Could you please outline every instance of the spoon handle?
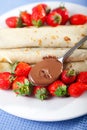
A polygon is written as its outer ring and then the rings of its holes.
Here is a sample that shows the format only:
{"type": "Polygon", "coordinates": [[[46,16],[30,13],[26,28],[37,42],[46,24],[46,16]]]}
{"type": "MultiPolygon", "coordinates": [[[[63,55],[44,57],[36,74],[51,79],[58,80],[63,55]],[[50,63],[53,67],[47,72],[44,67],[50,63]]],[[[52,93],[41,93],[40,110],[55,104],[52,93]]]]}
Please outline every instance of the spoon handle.
{"type": "Polygon", "coordinates": [[[81,39],[78,43],[67,52],[66,52],[64,56],[58,59],[58,60],[62,62],[68,58],[73,52],[74,50],[78,48],[87,40],[87,36],[85,36],[85,37],[81,39]]]}

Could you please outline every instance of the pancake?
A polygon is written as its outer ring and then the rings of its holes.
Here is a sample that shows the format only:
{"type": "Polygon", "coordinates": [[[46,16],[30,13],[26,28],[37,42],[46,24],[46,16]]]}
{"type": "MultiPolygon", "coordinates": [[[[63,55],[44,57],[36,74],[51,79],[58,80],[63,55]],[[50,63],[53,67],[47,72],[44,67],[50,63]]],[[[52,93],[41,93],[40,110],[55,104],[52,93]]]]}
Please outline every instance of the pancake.
{"type": "MultiPolygon", "coordinates": [[[[83,25],[71,25],[73,26],[69,25],[63,26],[61,25],[57,27],[49,27],[51,26],[36,28],[37,27],[21,28],[1,28],[0,31],[0,48],[16,48],[33,47],[49,47],[47,48],[54,47],[65,48],[72,47],[81,39],[86,35],[87,35],[87,24],[83,25]]],[[[80,48],[87,48],[87,40],[82,47],[80,48]]]]}
{"type": "MultiPolygon", "coordinates": [[[[45,57],[50,56],[55,57],[59,57],[59,58],[63,56],[70,48],[22,48],[18,49],[0,49],[0,61],[3,62],[8,62],[12,61],[13,64],[15,61],[19,61],[19,62],[21,61],[26,62],[32,64],[36,63],[40,61],[45,57]]],[[[76,49],[70,57],[69,56],[65,62],[69,62],[82,61],[87,60],[87,49],[76,49]]]]}

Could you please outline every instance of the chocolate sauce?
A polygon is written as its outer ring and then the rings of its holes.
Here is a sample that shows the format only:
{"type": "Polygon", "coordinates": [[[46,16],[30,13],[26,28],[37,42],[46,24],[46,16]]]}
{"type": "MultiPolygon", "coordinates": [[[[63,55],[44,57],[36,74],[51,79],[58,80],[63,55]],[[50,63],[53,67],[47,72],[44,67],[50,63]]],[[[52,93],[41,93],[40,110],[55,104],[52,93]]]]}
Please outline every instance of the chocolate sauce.
{"type": "Polygon", "coordinates": [[[60,75],[62,71],[63,65],[62,63],[55,58],[51,57],[47,58],[46,58],[42,60],[42,61],[38,63],[33,67],[32,68],[29,74],[29,79],[33,84],[41,86],[46,86],[50,84],[54,81],[57,80],[57,79],[60,75]]]}

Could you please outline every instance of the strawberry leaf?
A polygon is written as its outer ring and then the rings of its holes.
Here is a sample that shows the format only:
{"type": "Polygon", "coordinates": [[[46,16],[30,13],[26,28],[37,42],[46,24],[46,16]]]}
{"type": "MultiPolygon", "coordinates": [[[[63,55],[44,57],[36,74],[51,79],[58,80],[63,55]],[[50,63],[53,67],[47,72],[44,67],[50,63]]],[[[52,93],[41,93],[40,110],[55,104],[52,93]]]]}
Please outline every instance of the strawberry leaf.
{"type": "Polygon", "coordinates": [[[17,81],[17,85],[20,87],[24,86],[23,85],[22,83],[18,82],[17,81]]]}
{"type": "Polygon", "coordinates": [[[26,78],[24,81],[24,84],[25,86],[29,86],[29,82],[26,78]]]}
{"type": "Polygon", "coordinates": [[[51,8],[47,7],[46,10],[46,14],[49,14],[51,10],[51,8]]]}
{"type": "Polygon", "coordinates": [[[15,72],[15,70],[19,62],[17,60],[13,65],[12,63],[11,69],[11,73],[14,74],[15,72]]]}
{"type": "Polygon", "coordinates": [[[35,21],[37,20],[32,20],[32,24],[37,27],[39,27],[43,25],[42,21],[41,20],[35,21]]]}
{"type": "Polygon", "coordinates": [[[19,95],[25,96],[26,95],[30,95],[32,92],[32,87],[34,86],[30,85],[30,84],[28,80],[26,79],[25,78],[24,83],[17,82],[18,88],[15,90],[14,91],[19,95]]]}
{"type": "Polygon", "coordinates": [[[25,26],[23,23],[22,19],[19,17],[17,23],[16,27],[20,27],[20,28],[25,26]]]}
{"type": "Polygon", "coordinates": [[[60,24],[62,20],[62,18],[60,14],[55,14],[53,17],[55,23],[59,23],[60,24]]]}
{"type": "Polygon", "coordinates": [[[46,89],[47,88],[40,88],[40,89],[36,91],[35,97],[39,99],[43,100],[48,98],[48,93],[46,89]]]}
{"type": "Polygon", "coordinates": [[[76,73],[74,69],[70,70],[67,71],[67,76],[75,76],[76,74],[76,73]]]}
{"type": "Polygon", "coordinates": [[[67,86],[66,85],[64,86],[60,86],[56,89],[55,94],[55,95],[59,97],[66,96],[67,94],[67,86]]]}

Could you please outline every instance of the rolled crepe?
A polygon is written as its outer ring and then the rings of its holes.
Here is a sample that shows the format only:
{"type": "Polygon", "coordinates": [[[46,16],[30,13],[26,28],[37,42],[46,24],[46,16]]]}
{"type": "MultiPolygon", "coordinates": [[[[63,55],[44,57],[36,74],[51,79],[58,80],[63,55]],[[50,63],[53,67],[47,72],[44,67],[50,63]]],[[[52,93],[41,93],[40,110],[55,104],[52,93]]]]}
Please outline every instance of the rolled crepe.
{"type": "MultiPolygon", "coordinates": [[[[87,71],[87,61],[82,61],[84,62],[77,62],[65,63],[64,65],[64,69],[74,69],[76,72],[87,71]]],[[[0,62],[0,72],[11,72],[11,66],[12,68],[11,64],[3,62],[0,62]]]]}
{"type": "MultiPolygon", "coordinates": [[[[86,35],[87,35],[87,24],[83,25],[77,25],[73,26],[75,25],[70,26],[68,25],[64,26],[52,27],[42,27],[38,28],[34,27],[26,28],[12,28],[14,29],[8,28],[1,28],[0,31],[0,48],[11,48],[28,47],[57,47],[62,48],[66,47],[65,48],[74,46],[76,43],[86,35]]],[[[87,40],[82,47],[83,48],[87,48],[87,40]]]]}
{"type": "Polygon", "coordinates": [[[87,61],[83,61],[85,62],[73,62],[64,64],[64,69],[73,69],[77,72],[87,71],[87,61]]]}
{"type": "Polygon", "coordinates": [[[0,72],[11,72],[11,64],[3,62],[0,62],[0,72]]]}
{"type": "MultiPolygon", "coordinates": [[[[22,48],[18,49],[0,49],[0,61],[2,62],[9,61],[7,62],[12,61],[12,63],[16,61],[22,61],[32,64],[36,63],[42,60],[44,57],[49,56],[59,57],[59,58],[63,56],[69,49],[70,48],[22,48]]],[[[78,61],[82,61],[87,60],[87,49],[78,49],[76,50],[75,50],[71,56],[65,61],[67,62],[78,61]]]]}

